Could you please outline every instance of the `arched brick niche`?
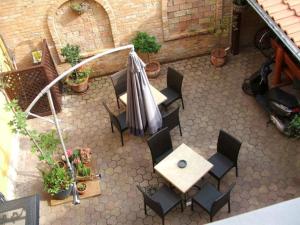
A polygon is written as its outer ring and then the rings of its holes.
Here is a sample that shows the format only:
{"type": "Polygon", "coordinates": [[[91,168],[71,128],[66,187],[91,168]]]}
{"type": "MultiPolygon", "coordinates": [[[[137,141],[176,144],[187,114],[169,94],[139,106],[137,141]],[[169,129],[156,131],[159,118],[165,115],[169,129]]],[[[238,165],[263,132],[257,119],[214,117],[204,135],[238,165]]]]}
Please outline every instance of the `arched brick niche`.
{"type": "Polygon", "coordinates": [[[60,53],[61,48],[65,46],[67,43],[79,45],[84,58],[95,54],[101,51],[118,46],[117,33],[114,15],[107,1],[103,0],[84,0],[89,6],[87,11],[80,15],[73,11],[69,6],[73,3],[79,3],[84,2],[81,0],[59,0],[56,5],[51,8],[48,15],[48,26],[60,58],[62,60],[60,53]]]}
{"type": "Polygon", "coordinates": [[[212,22],[217,18],[221,18],[222,14],[223,0],[162,0],[162,12],[163,32],[165,41],[178,39],[203,33],[207,33],[210,27],[212,22]]]}

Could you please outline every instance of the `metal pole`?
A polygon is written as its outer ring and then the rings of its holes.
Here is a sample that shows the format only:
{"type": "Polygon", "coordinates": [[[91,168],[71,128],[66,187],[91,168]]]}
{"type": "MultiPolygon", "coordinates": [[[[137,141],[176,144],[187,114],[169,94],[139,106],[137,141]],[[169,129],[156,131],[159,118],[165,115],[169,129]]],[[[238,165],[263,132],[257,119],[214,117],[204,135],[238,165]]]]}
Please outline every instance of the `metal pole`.
{"type": "Polygon", "coordinates": [[[53,117],[54,122],[59,138],[63,149],[66,160],[73,179],[74,180],[73,185],[73,194],[74,198],[73,200],[74,204],[79,204],[80,202],[80,201],[77,194],[76,187],[75,174],[68,157],[62,134],[58,119],[56,113],[52,98],[50,89],[49,91],[48,89],[47,94],[48,100],[51,110],[53,117]]]}
{"type": "Polygon", "coordinates": [[[128,49],[134,50],[134,46],[131,44],[129,45],[128,45],[112,49],[106,51],[95,55],[89,58],[84,60],[81,62],[70,68],[64,72],[59,76],[47,85],[36,97],[30,104],[25,111],[27,115],[29,115],[28,114],[39,99],[52,87],[58,82],[72,72],[82,66],[96,59],[108,54],[123,50],[128,49]]]}

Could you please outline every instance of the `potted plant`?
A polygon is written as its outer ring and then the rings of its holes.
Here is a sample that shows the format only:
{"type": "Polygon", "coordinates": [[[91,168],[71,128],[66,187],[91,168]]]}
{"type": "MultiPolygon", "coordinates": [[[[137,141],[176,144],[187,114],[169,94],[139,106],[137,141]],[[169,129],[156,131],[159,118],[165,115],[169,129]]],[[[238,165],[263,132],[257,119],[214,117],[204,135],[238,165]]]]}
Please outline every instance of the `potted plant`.
{"type": "Polygon", "coordinates": [[[247,0],[233,0],[233,11],[236,13],[241,13],[246,9],[247,5],[247,0]]]}
{"type": "Polygon", "coordinates": [[[227,33],[229,29],[229,18],[225,17],[225,18],[218,19],[214,20],[214,21],[210,29],[209,28],[209,32],[215,35],[217,40],[217,44],[216,44],[215,48],[212,49],[211,54],[211,62],[214,66],[219,67],[223,66],[226,63],[227,51],[229,48],[222,47],[220,42],[222,41],[220,40],[224,33],[227,33]]]}
{"type": "Polygon", "coordinates": [[[150,56],[151,54],[156,53],[160,50],[161,46],[161,45],[157,43],[156,39],[154,36],[150,36],[148,33],[144,32],[138,32],[134,39],[133,38],[132,42],[136,51],[147,54],[147,60],[148,62],[145,69],[147,74],[149,78],[154,78],[158,76],[160,71],[160,63],[157,61],[151,61],[150,56]]]}
{"type": "Polygon", "coordinates": [[[41,63],[42,57],[42,51],[40,50],[36,50],[38,51],[33,51],[32,54],[33,62],[34,64],[38,64],[41,63]]]}
{"type": "Polygon", "coordinates": [[[47,193],[48,193],[56,199],[63,199],[67,198],[70,194],[72,189],[71,185],[73,181],[72,177],[69,171],[68,172],[66,168],[61,168],[61,167],[57,165],[53,165],[48,171],[42,171],[42,175],[44,184],[44,188],[47,193]]]}
{"type": "Polygon", "coordinates": [[[86,183],[82,182],[78,182],[80,183],[77,183],[77,192],[81,195],[83,195],[85,192],[87,187],[86,183]]]}
{"type": "Polygon", "coordinates": [[[76,165],[77,176],[77,180],[86,180],[90,179],[91,171],[90,167],[88,167],[81,162],[76,165]]]}
{"type": "Polygon", "coordinates": [[[87,11],[89,7],[89,4],[86,2],[83,2],[79,3],[74,3],[70,5],[70,8],[75,12],[80,15],[87,11]]]}
{"type": "Polygon", "coordinates": [[[289,123],[287,131],[288,135],[291,137],[299,138],[300,136],[300,115],[298,114],[296,114],[291,122],[289,123]]]}
{"type": "Polygon", "coordinates": [[[79,150],[80,154],[80,158],[82,163],[86,165],[90,165],[91,161],[91,149],[89,148],[82,148],[79,150]]]}
{"type": "MultiPolygon", "coordinates": [[[[67,83],[71,88],[74,92],[79,93],[85,92],[88,88],[88,81],[91,70],[90,68],[82,67],[80,67],[80,68],[74,71],[67,77],[66,81],[67,83]]],[[[66,62],[70,63],[72,67],[73,66],[74,66],[80,62],[80,47],[77,45],[73,45],[67,44],[66,46],[61,49],[61,55],[65,58],[66,62]]]]}

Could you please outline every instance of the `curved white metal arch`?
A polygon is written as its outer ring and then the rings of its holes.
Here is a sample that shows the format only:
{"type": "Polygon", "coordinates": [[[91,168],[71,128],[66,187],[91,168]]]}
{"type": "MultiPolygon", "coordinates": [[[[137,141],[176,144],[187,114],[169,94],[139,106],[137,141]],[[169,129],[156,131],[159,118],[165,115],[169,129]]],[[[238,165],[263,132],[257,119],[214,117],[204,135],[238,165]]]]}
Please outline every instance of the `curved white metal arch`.
{"type": "MultiPolygon", "coordinates": [[[[57,83],[64,78],[69,74],[75,70],[82,66],[103,56],[119,51],[127,49],[131,49],[131,51],[134,51],[134,46],[132,44],[120,47],[111,49],[93,56],[84,60],[76,65],[70,68],[64,72],[46,86],[35,98],[30,104],[25,111],[27,117],[30,115],[44,120],[51,123],[54,123],[60,140],[69,169],[73,177],[74,179],[75,177],[75,175],[72,167],[68,158],[65,144],[63,138],[62,133],[53,102],[50,89],[57,83]],[[31,110],[34,106],[44,94],[47,94],[48,99],[51,110],[53,117],[53,121],[50,120],[39,116],[34,114],[30,112],[31,110]]],[[[80,202],[76,189],[76,184],[75,179],[74,180],[73,187],[73,204],[79,204],[80,202]]],[[[35,143],[39,149],[41,148],[35,143]]]]}

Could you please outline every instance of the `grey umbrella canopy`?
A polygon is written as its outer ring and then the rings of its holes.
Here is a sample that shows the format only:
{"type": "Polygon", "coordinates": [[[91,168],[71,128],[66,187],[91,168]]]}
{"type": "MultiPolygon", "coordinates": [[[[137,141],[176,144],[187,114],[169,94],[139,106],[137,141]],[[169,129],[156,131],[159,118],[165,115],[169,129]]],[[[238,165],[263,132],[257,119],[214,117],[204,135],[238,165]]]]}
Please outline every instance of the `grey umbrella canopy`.
{"type": "Polygon", "coordinates": [[[131,134],[139,136],[145,135],[143,134],[147,126],[149,133],[154,133],[162,127],[162,118],[159,110],[156,104],[150,89],[149,81],[146,74],[145,69],[145,64],[138,56],[134,51],[130,51],[128,59],[127,80],[127,104],[126,121],[131,134]]]}

